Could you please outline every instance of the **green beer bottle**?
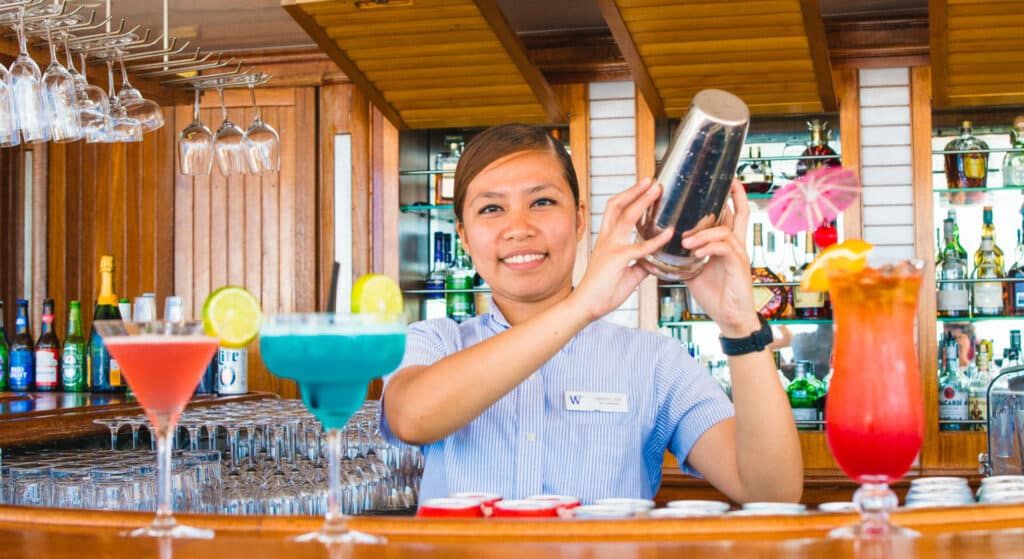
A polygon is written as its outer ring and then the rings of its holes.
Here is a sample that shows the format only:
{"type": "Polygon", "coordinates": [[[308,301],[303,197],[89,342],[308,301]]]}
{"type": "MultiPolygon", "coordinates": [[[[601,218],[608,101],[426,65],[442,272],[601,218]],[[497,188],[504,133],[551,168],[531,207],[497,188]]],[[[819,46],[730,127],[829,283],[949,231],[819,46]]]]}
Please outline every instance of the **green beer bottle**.
{"type": "Polygon", "coordinates": [[[3,301],[0,301],[0,392],[7,390],[8,382],[9,354],[9,345],[6,332],[4,326],[4,306],[3,301]]]}
{"type": "Polygon", "coordinates": [[[79,301],[71,301],[70,306],[67,331],[62,353],[62,365],[61,388],[64,392],[84,392],[88,390],[86,341],[83,334],[80,305],[79,301]]]}

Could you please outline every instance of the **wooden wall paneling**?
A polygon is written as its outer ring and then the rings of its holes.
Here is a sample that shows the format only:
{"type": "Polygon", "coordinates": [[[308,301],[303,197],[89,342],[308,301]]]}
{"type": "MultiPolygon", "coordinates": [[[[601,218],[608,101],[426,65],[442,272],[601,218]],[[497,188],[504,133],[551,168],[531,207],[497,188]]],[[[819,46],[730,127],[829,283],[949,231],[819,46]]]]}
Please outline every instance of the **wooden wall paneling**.
{"type": "MultiPolygon", "coordinates": [[[[110,217],[108,231],[108,249],[115,259],[114,291],[118,298],[127,297],[126,275],[125,271],[131,264],[126,256],[125,241],[125,226],[129,209],[127,202],[129,164],[128,151],[138,147],[125,144],[112,144],[111,149],[112,156],[111,163],[112,172],[110,194],[107,204],[110,217]]],[[[96,179],[103,180],[103,176],[96,179]]]]}
{"type": "MultiPolygon", "coordinates": [[[[153,239],[146,251],[154,255],[153,260],[154,271],[151,285],[156,294],[160,307],[167,296],[175,294],[175,261],[173,252],[168,248],[173,247],[176,234],[176,205],[175,195],[176,179],[168,179],[175,176],[176,140],[179,128],[166,125],[156,133],[157,149],[157,176],[161,178],[155,182],[156,192],[151,201],[152,207],[143,215],[153,215],[156,221],[153,239]],[[172,215],[166,215],[169,209],[172,215]]],[[[166,123],[175,123],[177,111],[173,108],[164,108],[164,117],[166,123]]],[[[159,307],[158,312],[162,317],[163,309],[159,307]]],[[[144,269],[144,279],[150,279],[145,275],[148,271],[144,269]]],[[[179,111],[186,113],[187,118],[191,111],[179,111]]]]}
{"type": "Polygon", "coordinates": [[[399,281],[399,236],[398,232],[399,210],[399,136],[397,128],[374,106],[371,110],[372,120],[372,136],[373,148],[371,158],[371,174],[373,189],[373,260],[372,267],[375,273],[384,274],[399,281]]]}
{"type": "MultiPolygon", "coordinates": [[[[280,187],[278,174],[271,174],[260,177],[260,209],[261,213],[260,244],[262,248],[259,255],[261,259],[261,274],[260,283],[262,287],[261,301],[265,309],[280,309],[280,259],[281,247],[279,241],[280,212],[278,203],[280,187]]],[[[280,110],[276,107],[263,109],[263,117],[266,122],[281,123],[280,110]]]]}
{"type": "Polygon", "coordinates": [[[296,199],[296,258],[297,262],[296,277],[299,283],[296,287],[296,300],[299,311],[310,312],[321,309],[317,294],[318,272],[316,253],[317,248],[316,235],[317,193],[318,183],[316,169],[316,151],[305,147],[315,145],[317,121],[316,94],[312,88],[300,88],[295,91],[295,110],[296,145],[304,147],[296,153],[295,183],[296,199]]]}
{"type": "Polygon", "coordinates": [[[50,150],[49,157],[48,215],[48,225],[46,243],[46,251],[54,257],[48,261],[48,272],[56,279],[50,283],[48,294],[55,299],[57,307],[54,325],[59,337],[63,339],[66,326],[66,318],[70,291],[66,283],[67,274],[66,257],[70,249],[68,241],[72,235],[68,234],[68,210],[74,205],[67,200],[73,196],[68,187],[67,163],[69,158],[69,146],[50,150]],[[66,256],[64,258],[57,256],[62,254],[66,256]]]}
{"type": "MultiPolygon", "coordinates": [[[[655,175],[655,128],[654,115],[646,100],[645,95],[638,89],[635,97],[636,113],[636,163],[638,180],[655,175]]],[[[653,276],[648,276],[639,286],[639,325],[641,329],[652,330],[658,330],[658,294],[657,279],[653,276]]]]}
{"type": "MultiPolygon", "coordinates": [[[[193,296],[195,273],[195,260],[193,251],[197,227],[194,194],[197,181],[180,173],[176,161],[172,166],[174,175],[172,196],[174,209],[173,230],[173,293],[183,298],[183,305],[187,312],[194,312],[195,305],[193,296]]],[[[176,130],[183,130],[192,121],[192,111],[185,107],[177,107],[172,121],[176,130]]]]}
{"type": "Polygon", "coordinates": [[[141,295],[141,269],[146,258],[141,250],[142,222],[142,204],[143,192],[146,188],[143,178],[147,173],[151,175],[155,174],[155,159],[146,159],[146,146],[155,147],[155,142],[150,138],[149,142],[126,144],[125,151],[124,214],[123,227],[114,234],[121,237],[118,244],[122,251],[122,257],[118,262],[121,280],[117,283],[118,295],[132,301],[134,310],[134,297],[141,295]]]}
{"type": "Polygon", "coordinates": [[[353,280],[364,274],[372,272],[372,262],[371,258],[373,246],[371,215],[372,207],[372,186],[370,180],[371,143],[370,100],[359,88],[353,88],[351,93],[349,129],[352,139],[352,208],[353,280]]]}
{"type": "MultiPolygon", "coordinates": [[[[230,181],[235,180],[222,174],[215,162],[213,171],[210,176],[208,213],[210,249],[206,265],[210,268],[209,285],[201,298],[205,299],[206,295],[219,287],[229,283],[228,263],[229,230],[236,229],[231,221],[234,216],[229,216],[228,212],[229,206],[228,194],[230,181]]],[[[229,109],[228,118],[237,123],[237,116],[229,109]]],[[[216,122],[212,117],[211,121],[216,122]]]]}
{"type": "MultiPolygon", "coordinates": [[[[836,85],[838,95],[840,126],[840,140],[843,165],[855,171],[859,177],[861,173],[860,107],[859,98],[859,72],[855,69],[845,69],[834,72],[833,81],[836,85]]],[[[863,202],[861,198],[843,213],[843,239],[863,238],[863,202]]]]}
{"type": "MultiPolygon", "coordinates": [[[[326,85],[321,88],[318,102],[320,116],[318,145],[319,149],[319,161],[318,168],[320,189],[318,199],[320,210],[317,215],[318,243],[318,257],[321,269],[329,274],[333,264],[335,251],[334,240],[334,140],[334,135],[348,129],[349,99],[352,85],[326,85]]],[[[329,275],[328,280],[319,284],[318,291],[321,300],[326,301],[328,297],[329,275]]]]}
{"type": "Polygon", "coordinates": [[[280,209],[279,235],[280,259],[279,291],[281,300],[278,308],[282,312],[296,312],[295,295],[296,259],[300,256],[296,252],[296,233],[295,226],[296,212],[294,195],[296,158],[299,150],[296,139],[297,130],[294,121],[295,109],[284,110],[278,129],[280,135],[282,151],[281,171],[279,175],[279,185],[277,203],[280,209]]]}

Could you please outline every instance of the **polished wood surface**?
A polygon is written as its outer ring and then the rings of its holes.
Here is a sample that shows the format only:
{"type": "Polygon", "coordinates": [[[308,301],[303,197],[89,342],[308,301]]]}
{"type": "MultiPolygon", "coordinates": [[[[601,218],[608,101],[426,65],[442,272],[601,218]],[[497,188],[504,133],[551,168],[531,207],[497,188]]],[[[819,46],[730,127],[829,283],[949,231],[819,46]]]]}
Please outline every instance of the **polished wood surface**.
{"type": "Polygon", "coordinates": [[[148,523],[152,515],[141,513],[115,513],[0,507],[0,545],[5,557],[161,557],[215,558],[238,557],[572,557],[847,557],[870,558],[907,557],[1018,557],[1024,542],[1024,506],[992,506],[955,509],[926,509],[896,512],[893,521],[923,534],[917,539],[864,542],[824,539],[829,530],[853,522],[854,514],[812,514],[795,517],[725,517],[705,519],[641,519],[616,521],[528,520],[437,520],[379,517],[351,518],[349,527],[388,538],[387,545],[326,548],[318,544],[298,544],[288,538],[319,527],[319,518],[276,517],[178,516],[183,522],[215,529],[214,540],[166,542],[122,537],[122,530],[148,523]]]}
{"type": "Polygon", "coordinates": [[[509,26],[494,0],[419,0],[414,3],[387,5],[366,9],[355,3],[343,3],[318,0],[286,0],[282,5],[312,38],[368,97],[379,110],[399,129],[480,126],[513,121],[544,123],[564,121],[564,113],[547,81],[529,58],[521,42],[509,26]],[[448,82],[464,78],[460,84],[448,82]],[[430,84],[415,80],[434,80],[430,84]]]}
{"type": "Polygon", "coordinates": [[[701,89],[719,87],[741,95],[754,114],[806,113],[834,110],[836,103],[823,24],[815,2],[796,0],[679,3],[675,0],[614,0],[614,9],[603,9],[616,40],[628,33],[628,40],[618,43],[643,92],[645,80],[636,78],[648,74],[658,95],[644,93],[657,117],[663,102],[666,116],[677,117],[685,114],[693,95],[701,89]]]}
{"type": "MultiPolygon", "coordinates": [[[[0,447],[7,449],[29,445],[50,445],[79,438],[109,435],[109,427],[95,424],[93,420],[120,416],[142,415],[143,410],[135,399],[122,394],[66,393],[59,392],[37,393],[18,393],[0,392],[0,447]]],[[[193,397],[188,407],[202,407],[227,403],[260,400],[277,396],[265,393],[253,393],[245,395],[229,396],[203,395],[193,397]]]]}
{"type": "MultiPolygon", "coordinates": [[[[861,176],[861,149],[859,71],[855,69],[843,69],[833,71],[833,80],[836,85],[839,108],[839,119],[840,145],[849,147],[842,149],[842,164],[861,176]]],[[[863,203],[859,200],[844,211],[842,221],[843,239],[863,239],[863,203]]]]}
{"type": "Polygon", "coordinates": [[[620,9],[615,0],[598,0],[598,5],[607,24],[619,48],[631,71],[632,77],[641,95],[646,102],[647,111],[655,118],[666,118],[664,101],[657,87],[652,79],[645,62],[639,51],[620,9]]]}

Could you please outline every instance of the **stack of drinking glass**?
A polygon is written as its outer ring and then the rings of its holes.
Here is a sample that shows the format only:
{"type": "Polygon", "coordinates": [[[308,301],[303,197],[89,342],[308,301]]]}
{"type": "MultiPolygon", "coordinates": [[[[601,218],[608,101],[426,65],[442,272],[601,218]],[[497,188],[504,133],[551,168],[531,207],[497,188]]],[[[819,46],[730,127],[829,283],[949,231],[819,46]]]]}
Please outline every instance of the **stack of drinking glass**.
{"type": "MultiPolygon", "coordinates": [[[[327,504],[327,470],[322,426],[298,400],[269,400],[239,402],[188,410],[180,418],[173,458],[174,510],[182,512],[258,515],[325,515],[327,504]]],[[[5,459],[0,472],[3,503],[46,507],[152,511],[155,506],[154,453],[143,437],[151,431],[145,415],[96,420],[111,430],[111,449],[96,450],[37,450],[21,452],[5,459]]],[[[416,447],[389,445],[379,432],[380,402],[369,400],[345,427],[347,448],[341,474],[345,487],[343,509],[349,515],[407,510],[415,506],[424,459],[416,447]]]]}

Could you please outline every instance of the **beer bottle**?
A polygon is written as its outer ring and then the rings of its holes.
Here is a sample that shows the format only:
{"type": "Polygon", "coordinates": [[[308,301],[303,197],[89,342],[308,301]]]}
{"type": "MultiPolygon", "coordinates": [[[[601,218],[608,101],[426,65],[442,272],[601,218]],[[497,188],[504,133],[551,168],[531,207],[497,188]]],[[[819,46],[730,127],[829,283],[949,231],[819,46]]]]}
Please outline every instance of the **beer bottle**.
{"type": "Polygon", "coordinates": [[[56,391],[59,385],[60,373],[60,342],[54,330],[55,310],[55,304],[53,298],[46,298],[42,308],[42,322],[41,333],[35,347],[36,383],[36,391],[56,391]]]}
{"type": "Polygon", "coordinates": [[[62,354],[62,364],[61,387],[64,392],[84,392],[89,387],[86,372],[86,342],[83,336],[80,305],[80,301],[71,301],[70,306],[67,331],[62,354]]]}
{"type": "Polygon", "coordinates": [[[33,390],[35,382],[35,370],[33,341],[30,328],[28,305],[28,301],[24,299],[17,299],[16,304],[16,311],[15,334],[10,347],[9,384],[9,390],[21,392],[33,390]]]}

